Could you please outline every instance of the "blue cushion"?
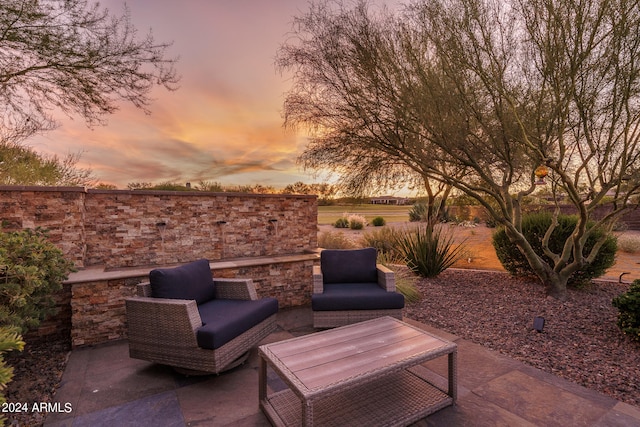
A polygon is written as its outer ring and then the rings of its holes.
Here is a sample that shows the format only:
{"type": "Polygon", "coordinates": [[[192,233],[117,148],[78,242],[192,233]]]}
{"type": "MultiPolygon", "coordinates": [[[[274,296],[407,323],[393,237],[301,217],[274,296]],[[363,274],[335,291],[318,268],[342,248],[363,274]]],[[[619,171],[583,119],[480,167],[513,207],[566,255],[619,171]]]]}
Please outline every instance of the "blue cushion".
{"type": "Polygon", "coordinates": [[[323,250],[320,255],[320,262],[324,283],[356,283],[377,282],[377,275],[376,264],[377,252],[375,248],[364,248],[366,249],[348,250],[323,250]]]}
{"type": "Polygon", "coordinates": [[[149,277],[153,297],[162,298],[195,300],[198,305],[215,298],[215,288],[209,263],[206,258],[174,268],[166,269],[155,269],[150,272],[149,277]]]}
{"type": "Polygon", "coordinates": [[[388,292],[376,283],[349,283],[347,284],[324,284],[324,293],[312,295],[312,310],[317,311],[361,310],[402,309],[404,306],[404,296],[396,292],[388,292]]]}
{"type": "Polygon", "coordinates": [[[209,349],[217,349],[259,323],[278,312],[278,301],[274,298],[263,298],[258,300],[216,299],[198,306],[203,325],[196,332],[198,347],[209,349]]]}

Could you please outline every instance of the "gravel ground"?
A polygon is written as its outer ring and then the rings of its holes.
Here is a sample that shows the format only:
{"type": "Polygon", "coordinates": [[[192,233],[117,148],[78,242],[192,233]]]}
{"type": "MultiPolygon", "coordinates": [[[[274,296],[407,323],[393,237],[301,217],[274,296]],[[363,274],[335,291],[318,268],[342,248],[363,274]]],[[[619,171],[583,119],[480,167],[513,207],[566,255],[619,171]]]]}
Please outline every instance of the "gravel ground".
{"type": "MultiPolygon", "coordinates": [[[[528,364],[633,405],[640,406],[640,344],[633,343],[622,334],[615,324],[618,311],[610,304],[613,298],[628,289],[628,285],[599,282],[582,291],[570,290],[567,302],[561,302],[545,297],[542,287],[534,281],[513,278],[506,273],[451,269],[434,279],[420,279],[416,285],[423,296],[421,302],[407,304],[405,315],[507,355],[528,364]],[[542,334],[532,330],[534,316],[544,316],[546,323],[542,334]]],[[[6,361],[15,369],[14,379],[5,391],[7,402],[51,402],[64,370],[68,356],[68,345],[62,341],[44,344],[27,345],[24,352],[10,354],[6,361]]],[[[44,414],[30,412],[9,414],[7,425],[41,426],[44,414]]]]}
{"type": "Polygon", "coordinates": [[[70,346],[68,342],[63,340],[57,340],[48,342],[32,343],[28,342],[22,352],[12,352],[7,355],[6,363],[14,368],[14,376],[4,393],[7,403],[14,404],[13,409],[17,411],[1,414],[7,417],[5,425],[27,427],[42,426],[46,412],[33,411],[33,405],[36,404],[52,402],[56,389],[59,384],[68,359],[70,346]],[[23,412],[24,406],[26,402],[27,410],[23,412]]]}
{"type": "Polygon", "coordinates": [[[542,370],[636,406],[640,406],[640,346],[625,337],[616,326],[617,310],[610,304],[614,297],[628,290],[628,285],[598,281],[585,290],[570,290],[568,300],[561,302],[545,296],[542,286],[534,281],[514,278],[505,273],[467,270],[447,270],[436,278],[419,280],[416,285],[423,297],[422,301],[407,305],[405,316],[423,322],[499,352],[542,370]],[[534,316],[543,316],[546,322],[542,334],[533,329],[534,316]]]}

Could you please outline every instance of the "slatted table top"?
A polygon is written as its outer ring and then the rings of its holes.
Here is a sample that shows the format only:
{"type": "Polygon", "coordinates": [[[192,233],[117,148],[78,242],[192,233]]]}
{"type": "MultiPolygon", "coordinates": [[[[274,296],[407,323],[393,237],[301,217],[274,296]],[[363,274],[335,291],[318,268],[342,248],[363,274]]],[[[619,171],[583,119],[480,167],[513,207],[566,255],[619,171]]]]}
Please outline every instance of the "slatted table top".
{"type": "Polygon", "coordinates": [[[392,371],[399,370],[454,351],[457,345],[442,339],[411,325],[390,317],[383,317],[368,321],[261,346],[259,350],[262,356],[269,360],[270,364],[298,393],[307,398],[349,385],[370,381],[372,377],[376,377],[392,371]]]}

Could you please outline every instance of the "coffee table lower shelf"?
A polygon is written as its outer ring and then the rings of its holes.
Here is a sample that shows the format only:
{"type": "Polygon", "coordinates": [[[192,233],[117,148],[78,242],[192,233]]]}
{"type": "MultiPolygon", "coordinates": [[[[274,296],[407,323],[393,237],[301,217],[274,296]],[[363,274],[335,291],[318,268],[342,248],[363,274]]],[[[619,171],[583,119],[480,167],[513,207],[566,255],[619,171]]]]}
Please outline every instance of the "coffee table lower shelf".
{"type": "MultiPolygon", "coordinates": [[[[324,426],[372,425],[405,426],[423,418],[445,407],[453,404],[453,398],[421,377],[410,368],[369,382],[363,385],[311,401],[313,416],[312,424],[324,426]]],[[[280,426],[303,425],[302,401],[292,390],[288,389],[270,395],[259,403],[273,425],[280,426]]]]}

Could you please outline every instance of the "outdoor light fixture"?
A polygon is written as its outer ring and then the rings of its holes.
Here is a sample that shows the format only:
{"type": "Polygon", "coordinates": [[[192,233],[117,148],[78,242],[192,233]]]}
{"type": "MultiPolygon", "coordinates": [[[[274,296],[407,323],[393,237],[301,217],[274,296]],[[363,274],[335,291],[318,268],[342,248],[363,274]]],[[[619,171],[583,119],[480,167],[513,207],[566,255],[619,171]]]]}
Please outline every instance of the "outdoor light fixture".
{"type": "Polygon", "coordinates": [[[220,225],[225,225],[227,222],[223,220],[220,220],[215,222],[217,223],[215,224],[220,225]]]}
{"type": "Polygon", "coordinates": [[[544,185],[546,184],[545,179],[548,175],[548,170],[544,165],[540,165],[535,169],[534,173],[537,179],[535,182],[535,185],[544,185]]]}
{"type": "Polygon", "coordinates": [[[533,323],[533,328],[538,332],[542,332],[544,327],[545,321],[546,320],[542,317],[538,316],[534,318],[533,323]]]}

